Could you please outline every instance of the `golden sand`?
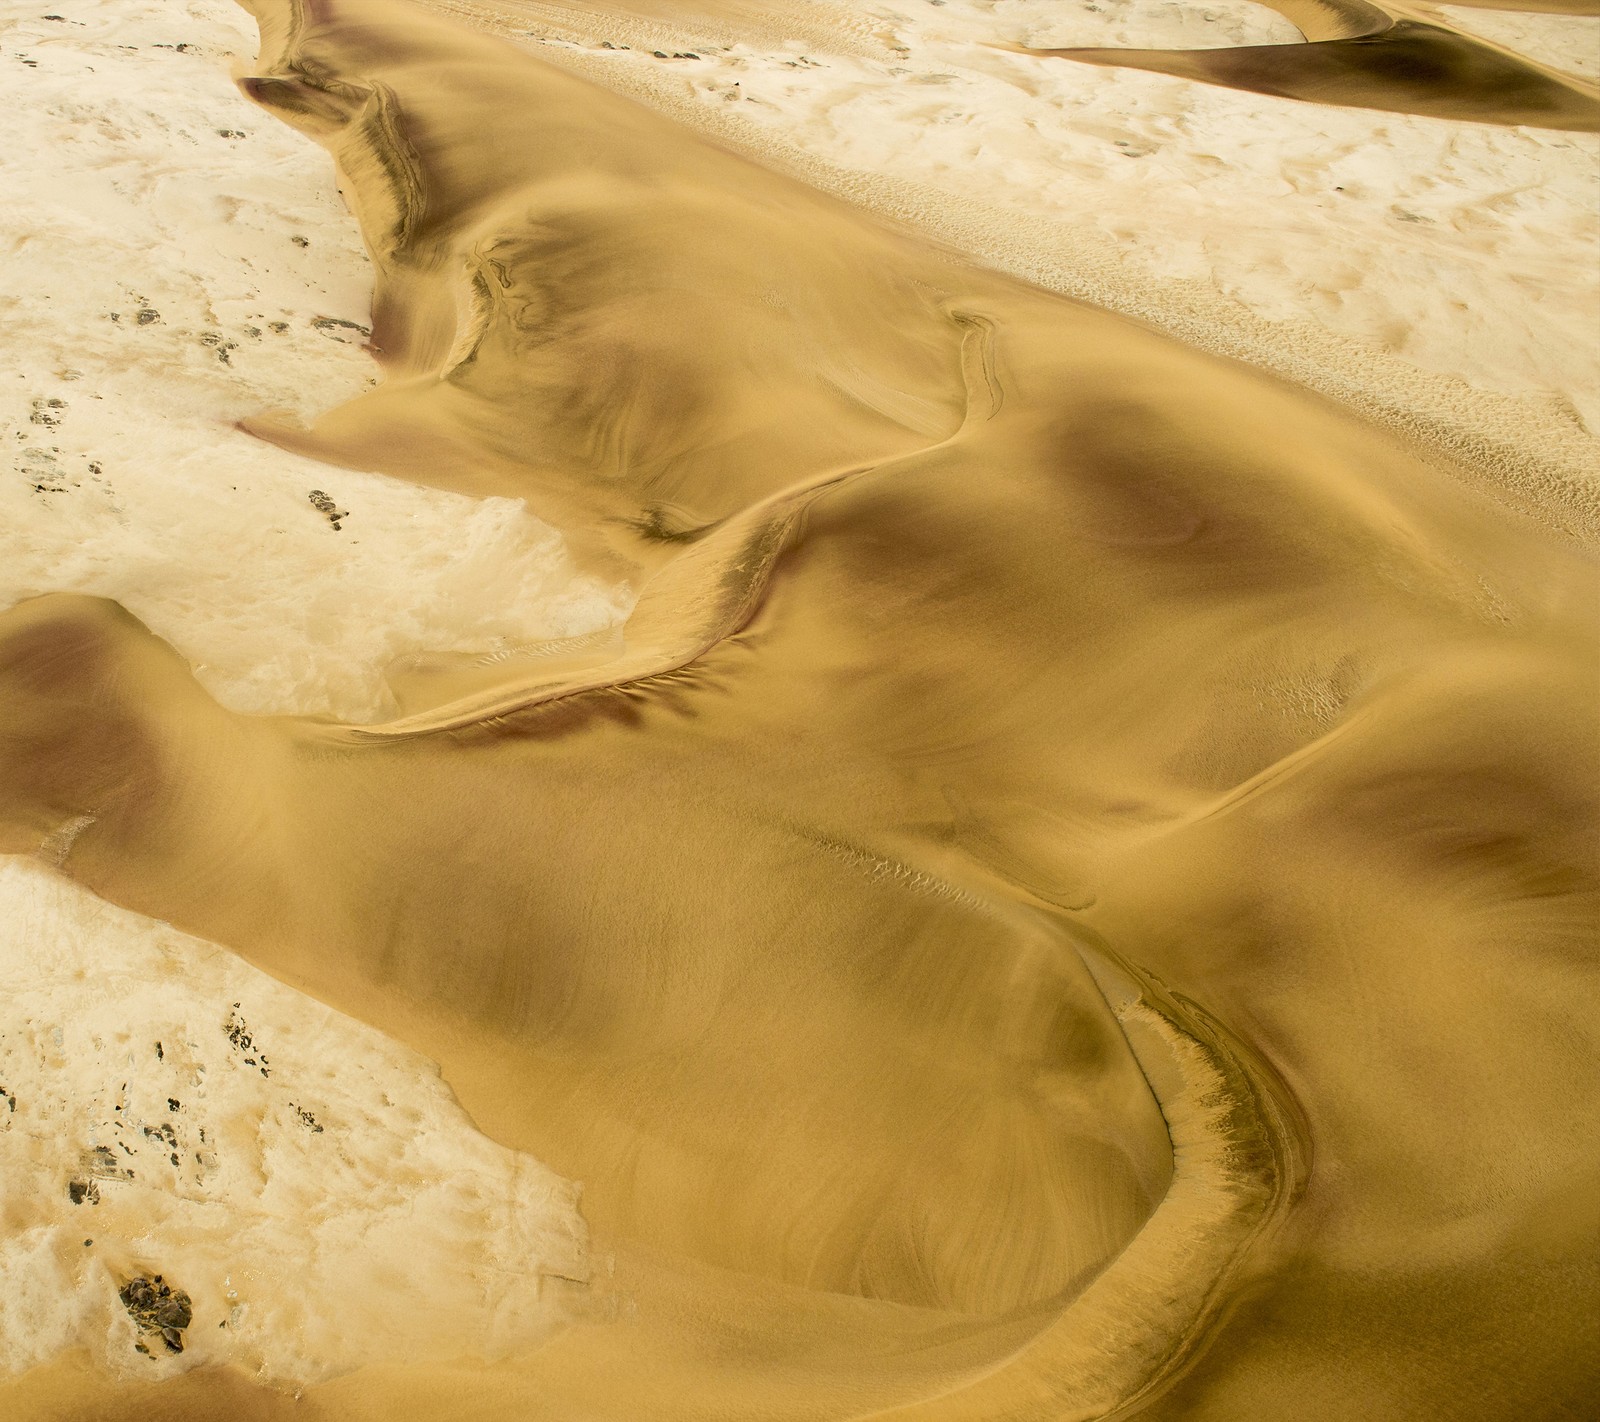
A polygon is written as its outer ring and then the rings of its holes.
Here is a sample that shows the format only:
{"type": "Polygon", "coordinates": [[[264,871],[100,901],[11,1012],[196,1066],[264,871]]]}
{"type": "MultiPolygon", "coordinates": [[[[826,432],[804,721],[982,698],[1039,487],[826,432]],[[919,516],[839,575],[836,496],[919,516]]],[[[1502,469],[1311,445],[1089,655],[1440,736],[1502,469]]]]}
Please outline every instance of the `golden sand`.
{"type": "Polygon", "coordinates": [[[597,1270],[560,1290],[572,1321],[549,1342],[497,1364],[374,1364],[290,1397],[225,1368],[135,1387],[60,1361],[0,1389],[14,1416],[375,1419],[1186,1419],[1578,1417],[1594,1385],[1594,1201],[1595,568],[1581,541],[1494,501],[1325,401],[1112,315],[973,267],[514,49],[391,0],[253,0],[265,44],[248,93],[334,152],[377,270],[373,333],[385,382],[304,429],[262,420],[254,432],[321,459],[471,493],[527,497],[596,571],[644,583],[627,625],[536,658],[433,658],[396,681],[403,716],[382,726],[237,715],[214,702],[174,651],[110,601],[44,596],[0,616],[0,851],[30,854],[72,824],[60,867],[101,896],[206,938],[433,1057],[481,1129],[581,1183],[597,1270]]]}
{"type": "MultiPolygon", "coordinates": [[[[1293,99],[1511,125],[1528,124],[1581,132],[1600,132],[1600,86],[1538,64],[1454,26],[1434,5],[1356,0],[1273,0],[1273,6],[1296,24],[1308,43],[1186,51],[1081,48],[1029,51],[1090,63],[1135,67],[1293,99]]],[[[1577,9],[1555,0],[1537,9],[1577,9]]]]}

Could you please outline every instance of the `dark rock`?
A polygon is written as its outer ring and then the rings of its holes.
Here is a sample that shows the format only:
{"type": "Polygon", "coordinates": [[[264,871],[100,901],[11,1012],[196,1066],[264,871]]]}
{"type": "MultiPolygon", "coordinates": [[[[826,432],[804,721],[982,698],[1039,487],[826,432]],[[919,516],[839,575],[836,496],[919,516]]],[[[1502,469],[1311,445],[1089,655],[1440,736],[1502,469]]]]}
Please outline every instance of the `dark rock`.
{"type": "Polygon", "coordinates": [[[314,317],[311,322],[312,327],[325,332],[335,332],[342,329],[356,332],[365,338],[370,338],[371,334],[370,328],[355,322],[340,318],[320,317],[314,317]]]}
{"type": "MultiPolygon", "coordinates": [[[[154,1276],[142,1275],[129,1280],[119,1291],[119,1298],[132,1319],[143,1332],[160,1334],[167,1350],[174,1354],[183,1352],[182,1330],[190,1326],[193,1318],[192,1301],[186,1292],[171,1288],[159,1274],[154,1276]]],[[[140,1351],[149,1351],[141,1344],[136,1344],[140,1351]]]]}
{"type": "Polygon", "coordinates": [[[192,1306],[187,1294],[177,1293],[164,1298],[157,1303],[153,1311],[154,1320],[160,1327],[182,1329],[188,1327],[192,1321],[192,1306]]]}

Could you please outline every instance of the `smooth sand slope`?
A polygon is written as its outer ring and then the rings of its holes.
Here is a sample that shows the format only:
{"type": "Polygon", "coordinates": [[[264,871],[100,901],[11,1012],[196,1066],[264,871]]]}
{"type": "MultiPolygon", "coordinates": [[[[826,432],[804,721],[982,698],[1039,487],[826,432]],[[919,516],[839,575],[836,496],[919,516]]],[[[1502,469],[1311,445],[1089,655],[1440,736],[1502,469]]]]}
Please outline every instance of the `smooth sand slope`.
{"type": "MultiPolygon", "coordinates": [[[[382,669],[398,655],[454,647],[485,651],[608,626],[629,604],[615,589],[575,574],[558,534],[513,499],[478,500],[295,457],[236,430],[238,417],[275,405],[312,412],[369,386],[370,267],[324,151],[249,102],[228,74],[257,53],[253,19],[226,0],[95,0],[60,10],[0,3],[0,71],[16,101],[0,111],[0,247],[6,279],[0,361],[0,607],[53,590],[116,597],[184,654],[204,688],[235,711],[330,713],[365,721],[395,714],[382,669]],[[336,531],[307,494],[331,490],[347,516],[336,531]]],[[[0,865],[0,1375],[74,1351],[135,1381],[226,1360],[288,1389],[376,1358],[502,1354],[540,1337],[557,1309],[541,1274],[585,1272],[572,1185],[478,1134],[427,1060],[205,942],[100,901],[51,867],[72,843],[70,824],[37,856],[0,865]],[[137,1352],[140,1335],[116,1292],[130,1274],[165,1271],[189,1294],[205,1328],[188,1328],[182,1354],[137,1352]]]]}
{"type": "Polygon", "coordinates": [[[1594,1061],[1595,571],[1584,545],[1503,507],[1320,400],[1111,315],[966,265],[511,48],[392,2],[259,0],[264,52],[247,92],[335,153],[375,263],[373,332],[386,380],[305,429],[266,419],[251,428],[304,454],[479,495],[517,495],[565,527],[580,557],[648,579],[622,633],[537,657],[437,658],[395,679],[403,716],[382,725],[236,714],[211,699],[174,651],[111,601],[42,596],[0,618],[0,849],[39,852],[99,895],[213,941],[432,1057],[483,1130],[579,1182],[599,1269],[568,1329],[499,1363],[373,1363],[289,1398],[227,1369],[193,1370],[153,1391],[55,1364],[22,1376],[10,1399],[26,1415],[96,1416],[137,1403],[171,1416],[960,1419],[1578,1416],[1593,1387],[1594,1061]]]}
{"type": "MultiPolygon", "coordinates": [[[[1591,485],[1600,460],[1600,293],[1593,276],[1600,259],[1600,135],[1436,116],[1351,107],[1334,91],[1310,103],[1135,69],[1119,62],[1128,49],[1203,49],[1217,57],[1270,53],[1291,66],[1311,47],[1285,16],[1246,0],[1189,5],[1172,0],[839,0],[429,0],[436,7],[629,95],[757,159],[919,229],[1022,278],[1149,322],[1200,348],[1244,359],[1352,405],[1431,451],[1475,466],[1496,484],[1547,487],[1553,477],[1591,485]],[[1068,48],[1102,62],[1068,62],[1029,51],[1068,48]]],[[[1453,10],[1446,24],[1493,22],[1515,59],[1600,56],[1600,15],[1528,15],[1453,10]]],[[[1403,84],[1374,91],[1403,108],[1403,84]]]]}
{"type": "Polygon", "coordinates": [[[1600,130],[1600,93],[1591,82],[1541,65],[1453,27],[1433,7],[1354,0],[1277,0],[1275,7],[1298,25],[1305,39],[1300,43],[1203,50],[1063,49],[1029,50],[1081,62],[1136,67],[1294,99],[1511,125],[1525,124],[1590,133],[1600,130]]]}

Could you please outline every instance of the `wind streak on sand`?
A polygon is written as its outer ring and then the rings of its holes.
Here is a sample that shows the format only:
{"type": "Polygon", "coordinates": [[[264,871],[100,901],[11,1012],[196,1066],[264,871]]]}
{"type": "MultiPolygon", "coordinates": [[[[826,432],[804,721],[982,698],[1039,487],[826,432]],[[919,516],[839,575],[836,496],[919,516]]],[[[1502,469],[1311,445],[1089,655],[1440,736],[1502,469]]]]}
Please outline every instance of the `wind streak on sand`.
{"type": "MultiPolygon", "coordinates": [[[[745,1418],[1460,1417],[1573,1412],[1595,1383],[1586,1330],[1595,1129],[1570,1111],[1596,1087],[1589,935],[1594,918],[1593,566],[1580,547],[1504,513],[1332,405],[1110,315],[968,266],[521,53],[393,2],[258,0],[264,53],[248,92],[334,152],[373,256],[383,385],[304,428],[256,429],[319,457],[485,494],[514,494],[562,521],[590,561],[650,578],[620,638],[561,649],[534,679],[517,660],[439,660],[398,689],[407,716],[385,728],[233,714],[213,702],[173,651],[109,602],[41,597],[0,618],[0,848],[27,853],[87,813],[60,866],[102,895],[213,940],[433,1057],[483,1129],[582,1184],[596,1258],[615,1257],[584,1318],[536,1350],[488,1367],[376,1364],[308,1391],[307,1403],[343,1420],[449,1409],[484,1418],[745,1418]]],[[[167,1386],[170,1408],[276,1415],[281,1401],[226,1374],[191,1373],[167,1386]]]]}

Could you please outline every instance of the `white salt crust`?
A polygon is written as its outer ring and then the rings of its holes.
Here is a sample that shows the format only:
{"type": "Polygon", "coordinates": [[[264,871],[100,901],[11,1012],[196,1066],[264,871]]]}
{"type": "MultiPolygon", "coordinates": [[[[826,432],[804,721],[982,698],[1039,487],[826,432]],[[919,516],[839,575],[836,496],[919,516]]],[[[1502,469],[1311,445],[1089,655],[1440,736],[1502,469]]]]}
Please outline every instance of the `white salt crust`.
{"type": "Polygon", "coordinates": [[[543,1285],[548,1275],[584,1277],[587,1245],[575,1187],[536,1162],[479,1135],[435,1069],[416,1053],[258,972],[229,952],[102,901],[34,860],[0,858],[0,970],[7,984],[0,1029],[0,1371],[19,1371],[76,1347],[113,1374],[151,1379],[205,1364],[234,1363],[283,1388],[298,1388],[370,1362],[499,1357],[535,1344],[560,1318],[543,1285]],[[157,1275],[193,1299],[181,1355],[137,1327],[117,1295],[127,1279],[157,1275]]]}

